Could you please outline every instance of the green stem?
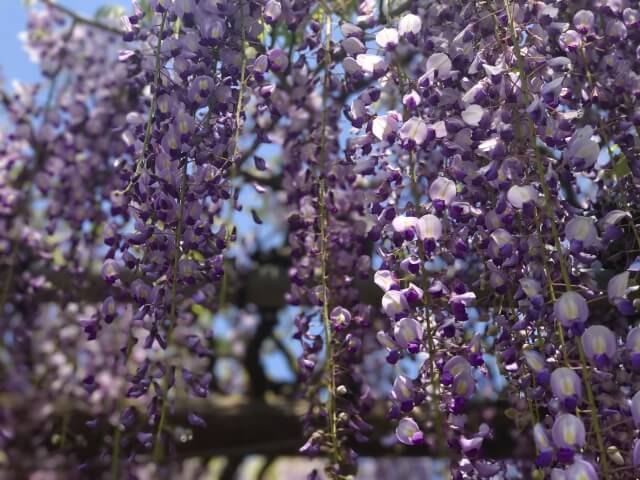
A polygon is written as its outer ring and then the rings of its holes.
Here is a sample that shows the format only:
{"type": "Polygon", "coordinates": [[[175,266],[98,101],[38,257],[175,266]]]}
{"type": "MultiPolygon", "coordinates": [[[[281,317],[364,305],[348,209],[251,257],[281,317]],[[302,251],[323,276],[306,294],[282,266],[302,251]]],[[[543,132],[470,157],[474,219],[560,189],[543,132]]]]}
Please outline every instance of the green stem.
{"type": "Polygon", "coordinates": [[[120,465],[119,463],[121,438],[122,432],[119,424],[118,423],[114,429],[114,437],[112,449],[111,464],[111,480],[118,480],[120,477],[120,465]]]}
{"type": "Polygon", "coordinates": [[[340,463],[337,430],[336,399],[336,371],[334,357],[332,331],[330,322],[327,274],[327,263],[328,255],[327,240],[328,218],[326,206],[326,183],[325,178],[326,158],[326,134],[327,122],[326,105],[329,94],[329,84],[330,78],[329,74],[331,61],[330,46],[332,27],[331,16],[325,12],[325,47],[324,56],[325,72],[323,81],[322,102],[323,107],[321,117],[319,155],[319,210],[321,279],[322,297],[322,315],[324,332],[326,344],[326,360],[328,400],[327,408],[329,421],[330,453],[332,463],[340,463]]]}

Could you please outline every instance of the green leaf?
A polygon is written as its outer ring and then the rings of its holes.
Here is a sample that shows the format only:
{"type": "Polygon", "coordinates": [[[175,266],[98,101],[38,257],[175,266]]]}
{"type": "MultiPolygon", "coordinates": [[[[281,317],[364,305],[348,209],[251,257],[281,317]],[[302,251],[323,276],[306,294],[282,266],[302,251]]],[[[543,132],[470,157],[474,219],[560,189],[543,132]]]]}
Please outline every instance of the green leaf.
{"type": "Polygon", "coordinates": [[[619,178],[623,178],[631,174],[631,170],[629,166],[628,160],[625,155],[621,155],[615,163],[613,169],[613,173],[619,178]]]}

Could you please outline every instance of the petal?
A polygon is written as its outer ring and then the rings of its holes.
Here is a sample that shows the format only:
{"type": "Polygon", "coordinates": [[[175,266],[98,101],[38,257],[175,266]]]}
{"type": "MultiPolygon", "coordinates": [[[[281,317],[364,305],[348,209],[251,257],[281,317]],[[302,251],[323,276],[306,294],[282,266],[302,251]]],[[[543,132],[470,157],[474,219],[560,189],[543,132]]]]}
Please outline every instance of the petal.
{"type": "Polygon", "coordinates": [[[452,66],[452,62],[446,54],[442,53],[435,53],[429,57],[426,63],[426,75],[429,80],[433,81],[436,75],[438,79],[445,79],[449,77],[452,66]]]}
{"type": "Polygon", "coordinates": [[[429,239],[433,239],[438,240],[442,235],[442,224],[439,218],[432,214],[428,214],[423,216],[418,220],[416,229],[418,236],[421,240],[429,239]]]}

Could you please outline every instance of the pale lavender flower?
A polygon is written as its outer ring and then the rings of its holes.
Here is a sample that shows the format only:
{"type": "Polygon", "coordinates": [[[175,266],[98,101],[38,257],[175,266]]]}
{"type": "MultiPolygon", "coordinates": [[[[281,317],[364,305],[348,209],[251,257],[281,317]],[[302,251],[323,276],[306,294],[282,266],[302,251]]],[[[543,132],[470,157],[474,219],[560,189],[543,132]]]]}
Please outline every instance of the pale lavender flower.
{"type": "Polygon", "coordinates": [[[415,41],[422,28],[422,22],[419,16],[411,13],[410,13],[403,16],[400,20],[398,24],[398,28],[400,35],[410,41],[415,41]]]}
{"type": "Polygon", "coordinates": [[[612,331],[607,327],[600,325],[595,325],[586,329],[582,336],[581,340],[586,357],[595,364],[600,367],[604,366],[614,357],[616,350],[616,338],[612,331]]]}
{"type": "Polygon", "coordinates": [[[399,441],[407,445],[417,445],[424,442],[424,435],[415,421],[411,417],[406,417],[401,419],[396,429],[396,435],[399,441]]]}
{"type": "Polygon", "coordinates": [[[426,63],[426,69],[425,76],[431,83],[436,79],[443,80],[449,78],[451,71],[452,63],[449,57],[443,53],[435,53],[429,57],[426,63]]]}
{"type": "Polygon", "coordinates": [[[399,133],[399,137],[402,141],[404,147],[410,149],[418,145],[422,145],[428,137],[428,128],[425,122],[421,118],[413,117],[408,119],[400,129],[399,133]]]}
{"type": "Polygon", "coordinates": [[[398,31],[394,28],[382,28],[376,35],[376,43],[382,48],[388,51],[394,50],[398,44],[399,38],[398,31]]]}
{"type": "Polygon", "coordinates": [[[374,283],[381,288],[385,292],[399,288],[399,284],[397,279],[391,271],[387,270],[378,270],[374,275],[374,283]]]}
{"type": "Polygon", "coordinates": [[[554,444],[559,448],[563,448],[573,450],[584,446],[586,439],[586,431],[583,423],[579,418],[572,414],[565,413],[558,416],[555,420],[552,429],[552,436],[554,444]]]}
{"type": "Polygon", "coordinates": [[[573,410],[577,404],[582,398],[582,384],[580,379],[574,371],[567,367],[559,367],[552,372],[550,382],[551,387],[553,394],[565,404],[569,410],[573,410]]]}
{"type": "Polygon", "coordinates": [[[611,304],[615,306],[622,315],[633,315],[635,311],[633,304],[627,297],[628,292],[630,291],[629,286],[629,282],[630,274],[628,270],[612,277],[609,281],[607,288],[608,298],[611,304]]]}
{"type": "Polygon", "coordinates": [[[271,24],[275,23],[279,19],[282,12],[281,2],[277,0],[268,0],[264,8],[263,12],[264,18],[267,23],[271,24]]]}
{"type": "Polygon", "coordinates": [[[416,229],[418,238],[423,241],[428,240],[438,240],[442,235],[442,222],[437,216],[430,214],[426,214],[419,219],[415,227],[416,229]]]}
{"type": "Polygon", "coordinates": [[[416,320],[410,317],[406,317],[397,322],[394,328],[394,337],[397,343],[400,347],[408,349],[412,353],[416,353],[419,351],[422,339],[423,332],[421,324],[416,320]]]}
{"type": "Polygon", "coordinates": [[[593,12],[586,10],[580,10],[574,14],[573,19],[573,24],[577,31],[583,34],[590,32],[593,28],[595,19],[593,12]]]}
{"type": "Polygon", "coordinates": [[[595,222],[593,219],[586,217],[574,217],[565,225],[565,235],[572,245],[572,249],[580,250],[583,248],[588,248],[594,245],[598,242],[597,230],[595,222]],[[575,243],[579,246],[574,247],[575,243]]]}
{"type": "Polygon", "coordinates": [[[569,328],[577,324],[584,324],[589,316],[589,309],[586,300],[579,293],[572,291],[567,291],[561,295],[554,305],[554,313],[559,322],[565,327],[569,328]]]}
{"type": "Polygon", "coordinates": [[[513,207],[518,209],[522,209],[525,204],[532,203],[534,204],[538,202],[539,195],[538,191],[531,185],[526,185],[524,186],[512,186],[509,190],[507,194],[507,198],[509,202],[513,207]]]}
{"type": "Polygon", "coordinates": [[[336,331],[340,331],[346,329],[351,321],[351,313],[346,309],[342,307],[338,306],[333,308],[330,314],[330,318],[334,327],[336,331]]]}
{"type": "Polygon", "coordinates": [[[599,477],[594,466],[590,463],[584,460],[580,459],[575,459],[573,464],[567,468],[565,474],[567,480],[598,480],[599,477]]]}
{"type": "Polygon", "coordinates": [[[450,205],[453,200],[455,200],[457,192],[456,184],[454,181],[442,176],[439,176],[433,181],[429,187],[429,196],[438,210],[442,210],[444,206],[450,205]]]}
{"type": "Polygon", "coordinates": [[[382,307],[385,313],[392,319],[407,312],[409,308],[409,305],[405,296],[403,293],[397,290],[388,290],[384,295],[382,299],[382,307]]]}

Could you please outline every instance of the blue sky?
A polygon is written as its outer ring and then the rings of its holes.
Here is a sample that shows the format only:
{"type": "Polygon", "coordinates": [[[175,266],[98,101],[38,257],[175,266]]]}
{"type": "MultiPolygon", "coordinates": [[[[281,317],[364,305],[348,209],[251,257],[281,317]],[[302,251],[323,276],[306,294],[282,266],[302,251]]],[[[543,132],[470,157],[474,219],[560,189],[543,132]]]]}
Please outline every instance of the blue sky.
{"type": "MultiPolygon", "coordinates": [[[[18,33],[25,30],[27,15],[27,8],[22,0],[2,0],[2,13],[6,21],[0,22],[0,64],[3,76],[9,82],[15,79],[27,82],[33,82],[40,80],[39,71],[36,65],[30,61],[18,37],[18,33]]],[[[66,6],[83,15],[91,17],[99,7],[106,5],[121,5],[129,10],[131,4],[129,0],[58,0],[59,4],[66,6]]]]}

